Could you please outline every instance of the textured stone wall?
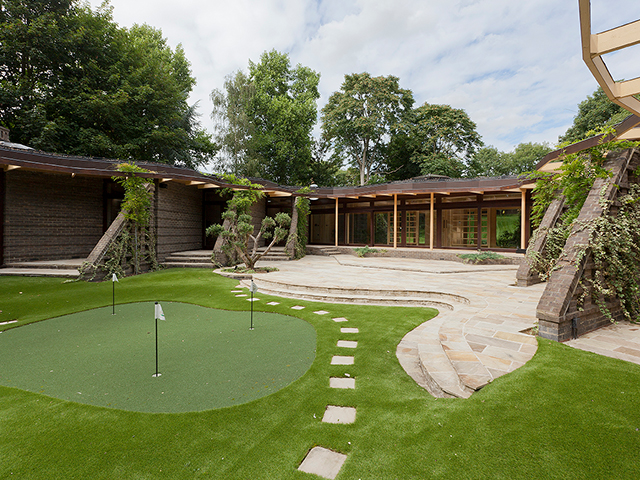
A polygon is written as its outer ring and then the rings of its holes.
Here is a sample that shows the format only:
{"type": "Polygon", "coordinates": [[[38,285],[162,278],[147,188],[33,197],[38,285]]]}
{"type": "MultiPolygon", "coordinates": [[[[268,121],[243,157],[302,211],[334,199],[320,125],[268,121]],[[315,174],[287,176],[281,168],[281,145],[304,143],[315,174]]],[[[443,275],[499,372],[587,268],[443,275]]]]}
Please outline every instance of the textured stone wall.
{"type": "MultiPolygon", "coordinates": [[[[627,193],[630,179],[629,172],[637,168],[640,163],[639,154],[634,149],[610,154],[605,165],[612,173],[612,178],[596,179],[592,188],[578,217],[576,224],[565,245],[565,254],[559,262],[558,269],[551,274],[537,308],[537,317],[539,321],[539,335],[557,341],[565,341],[607,324],[611,321],[600,312],[596,305],[592,303],[590,297],[586,297],[583,310],[578,309],[578,300],[582,292],[579,280],[584,277],[591,277],[594,272],[589,252],[582,256],[581,252],[589,239],[589,231],[579,226],[602,215],[604,210],[600,203],[600,198],[615,199],[618,193],[627,193]]],[[[609,304],[615,317],[620,318],[621,313],[619,305],[614,301],[609,304]]]]}
{"type": "Polygon", "coordinates": [[[157,228],[157,252],[158,262],[162,263],[170,253],[180,251],[197,250],[202,249],[203,236],[202,215],[202,191],[193,186],[188,186],[169,181],[164,188],[162,184],[157,189],[157,202],[155,215],[157,228]]]}
{"type": "Polygon", "coordinates": [[[103,234],[103,179],[48,173],[29,172],[19,169],[6,172],[5,177],[4,248],[4,264],[19,262],[41,260],[52,260],[87,257],[103,234]]]}

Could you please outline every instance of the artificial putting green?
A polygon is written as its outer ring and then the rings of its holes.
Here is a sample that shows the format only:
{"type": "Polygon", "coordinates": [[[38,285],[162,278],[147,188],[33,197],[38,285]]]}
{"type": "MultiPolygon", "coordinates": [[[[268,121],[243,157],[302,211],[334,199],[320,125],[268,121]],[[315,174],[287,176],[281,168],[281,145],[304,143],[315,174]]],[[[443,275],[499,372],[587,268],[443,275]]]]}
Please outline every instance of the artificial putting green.
{"type": "Polygon", "coordinates": [[[5,332],[0,337],[0,384],[85,404],[142,412],[176,412],[199,411],[246,403],[279,390],[303,375],[310,367],[315,357],[316,334],[312,325],[298,318],[266,312],[254,312],[254,330],[250,330],[250,312],[228,311],[175,302],[161,302],[167,321],[158,321],[158,357],[160,377],[153,377],[156,367],[154,303],[148,302],[117,305],[113,316],[111,307],[94,309],[50,319],[5,332]]]}

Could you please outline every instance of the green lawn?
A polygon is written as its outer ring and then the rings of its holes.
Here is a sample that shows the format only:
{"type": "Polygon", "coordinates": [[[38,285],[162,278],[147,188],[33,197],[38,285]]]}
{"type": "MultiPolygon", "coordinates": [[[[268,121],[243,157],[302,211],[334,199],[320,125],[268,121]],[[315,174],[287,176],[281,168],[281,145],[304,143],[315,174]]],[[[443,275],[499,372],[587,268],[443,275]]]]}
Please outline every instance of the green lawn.
{"type": "MultiPolygon", "coordinates": [[[[526,366],[494,382],[467,400],[434,399],[414,383],[401,368],[395,356],[395,347],[405,333],[431,317],[433,311],[421,308],[375,307],[322,304],[281,299],[257,294],[256,310],[294,315],[314,326],[317,337],[315,360],[305,375],[273,394],[241,405],[199,412],[177,413],[140,413],[75,403],[0,385],[0,478],[41,479],[194,479],[305,479],[318,478],[295,470],[310,448],[317,444],[349,455],[337,479],[501,479],[561,478],[566,479],[636,479],[640,470],[640,409],[636,408],[640,390],[640,366],[571,349],[561,344],[540,340],[538,353],[526,366]],[[328,404],[356,406],[358,415],[353,425],[328,425],[320,421],[328,404]],[[330,366],[330,356],[341,353],[335,342],[351,337],[359,341],[354,366],[330,366]],[[328,378],[348,373],[356,378],[356,390],[330,390],[328,378]],[[339,334],[340,326],[330,318],[344,315],[360,334],[339,334]],[[295,304],[306,305],[305,311],[290,310],[295,304]],[[313,314],[318,309],[329,310],[330,316],[313,314]],[[266,306],[268,300],[280,301],[280,306],[266,306]]],[[[0,327],[5,329],[66,314],[111,305],[111,284],[63,283],[59,280],[0,277],[0,322],[16,319],[20,322],[0,327]]],[[[118,302],[176,301],[229,310],[246,310],[249,302],[230,293],[236,283],[203,270],[173,270],[124,279],[118,285],[118,302]]]]}

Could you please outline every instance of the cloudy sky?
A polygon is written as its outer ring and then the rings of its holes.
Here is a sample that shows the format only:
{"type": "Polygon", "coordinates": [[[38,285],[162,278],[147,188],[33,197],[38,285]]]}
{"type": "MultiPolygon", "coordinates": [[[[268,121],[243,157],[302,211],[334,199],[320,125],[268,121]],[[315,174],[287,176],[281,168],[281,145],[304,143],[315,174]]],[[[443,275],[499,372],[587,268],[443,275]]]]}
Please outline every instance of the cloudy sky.
{"type": "MultiPolygon", "coordinates": [[[[508,152],[520,142],[549,142],[552,146],[573,121],[579,103],[598,86],[581,59],[578,0],[162,0],[111,0],[114,20],[122,26],[145,23],[160,29],[172,48],[181,43],[192,66],[193,75],[198,82],[191,96],[191,102],[198,101],[203,125],[212,131],[210,91],[222,87],[225,76],[239,69],[247,70],[248,60],[258,61],[262,52],[273,49],[289,53],[293,65],[299,63],[321,73],[319,109],[325,104],[330,94],[339,89],[345,74],[367,71],[374,75],[393,75],[399,77],[401,87],[412,89],[417,106],[427,103],[445,104],[464,109],[476,123],[485,143],[508,152]]],[[[636,0],[592,0],[593,32],[599,32],[640,18],[640,2],[636,0]]],[[[616,80],[639,76],[639,46],[608,56],[607,62],[616,80]]],[[[102,1],[90,0],[95,9],[102,1]]]]}

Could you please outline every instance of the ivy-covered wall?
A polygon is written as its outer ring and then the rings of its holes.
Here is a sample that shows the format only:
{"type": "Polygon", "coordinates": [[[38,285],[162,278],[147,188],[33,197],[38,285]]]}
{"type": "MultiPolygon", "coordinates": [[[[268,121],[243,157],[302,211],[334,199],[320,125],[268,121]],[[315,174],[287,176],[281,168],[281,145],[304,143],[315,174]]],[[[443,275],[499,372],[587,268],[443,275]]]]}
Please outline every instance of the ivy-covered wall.
{"type": "MultiPolygon", "coordinates": [[[[557,265],[551,274],[537,308],[537,316],[539,323],[539,336],[557,341],[565,341],[593,330],[610,323],[612,319],[619,320],[624,317],[620,302],[615,298],[606,299],[601,296],[592,297],[591,293],[584,290],[599,274],[589,249],[584,247],[589,244],[591,232],[586,226],[605,214],[616,216],[619,208],[619,198],[628,194],[632,186],[639,182],[634,172],[640,167],[640,155],[634,148],[620,152],[608,154],[604,167],[612,173],[611,178],[597,178],[592,187],[568,238],[557,265]],[[597,303],[596,299],[604,302],[611,318],[605,314],[597,303]],[[605,208],[606,202],[612,202],[609,211],[605,208]]],[[[557,212],[550,207],[545,216],[557,216],[557,212]]],[[[554,223],[547,218],[542,220],[542,225],[554,223]]]]}

